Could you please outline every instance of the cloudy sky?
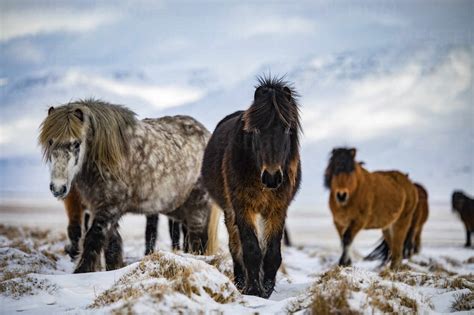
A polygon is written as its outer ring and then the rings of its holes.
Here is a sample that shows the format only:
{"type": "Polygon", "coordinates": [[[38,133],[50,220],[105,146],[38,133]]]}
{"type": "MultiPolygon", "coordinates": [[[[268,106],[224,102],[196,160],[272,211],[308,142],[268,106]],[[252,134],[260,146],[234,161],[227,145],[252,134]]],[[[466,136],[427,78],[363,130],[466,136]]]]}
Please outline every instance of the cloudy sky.
{"type": "Polygon", "coordinates": [[[295,3],[273,2],[171,2],[143,1],[104,3],[93,1],[62,2],[56,1],[2,1],[0,5],[0,195],[3,201],[12,198],[49,198],[47,167],[42,164],[37,141],[38,128],[49,106],[61,104],[78,98],[93,97],[129,106],[142,118],[173,114],[189,114],[201,121],[211,130],[224,115],[239,109],[245,109],[251,102],[257,75],[268,74],[286,75],[300,93],[304,132],[302,144],[303,160],[303,186],[294,207],[309,207],[326,204],[327,193],[322,186],[322,176],[331,148],[342,145],[358,147],[358,159],[365,161],[368,169],[401,169],[427,187],[433,200],[447,202],[453,189],[458,188],[474,193],[473,21],[474,1],[392,1],[348,2],[299,1],[295,3]]]}

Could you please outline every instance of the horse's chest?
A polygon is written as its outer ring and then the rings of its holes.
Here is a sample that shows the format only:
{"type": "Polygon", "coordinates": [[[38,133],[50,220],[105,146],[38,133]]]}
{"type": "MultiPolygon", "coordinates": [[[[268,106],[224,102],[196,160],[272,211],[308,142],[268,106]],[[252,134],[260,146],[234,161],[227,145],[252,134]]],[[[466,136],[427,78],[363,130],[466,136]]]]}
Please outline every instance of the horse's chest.
{"type": "Polygon", "coordinates": [[[259,213],[255,215],[255,219],[254,224],[256,236],[261,250],[264,251],[266,250],[266,230],[267,220],[259,213]]]}

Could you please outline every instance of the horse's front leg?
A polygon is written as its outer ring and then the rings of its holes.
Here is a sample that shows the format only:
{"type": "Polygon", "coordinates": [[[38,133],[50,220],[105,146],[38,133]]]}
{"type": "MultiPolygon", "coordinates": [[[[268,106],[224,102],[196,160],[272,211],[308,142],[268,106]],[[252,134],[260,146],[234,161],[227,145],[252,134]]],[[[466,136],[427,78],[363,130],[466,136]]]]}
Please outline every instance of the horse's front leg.
{"type": "Polygon", "coordinates": [[[267,241],[266,250],[263,263],[263,268],[264,274],[263,283],[264,291],[263,298],[269,298],[274,290],[276,274],[281,264],[282,260],[281,254],[281,250],[282,230],[274,231],[267,241]]]}
{"type": "Polygon", "coordinates": [[[240,237],[240,240],[242,248],[243,263],[244,263],[246,279],[243,291],[244,294],[253,295],[263,297],[263,287],[261,281],[260,272],[263,261],[262,252],[255,231],[255,223],[254,221],[255,215],[252,216],[251,213],[245,213],[240,208],[236,212],[236,222],[240,237]]]}
{"type": "Polygon", "coordinates": [[[158,226],[159,216],[160,215],[156,214],[154,215],[150,215],[146,216],[146,220],[145,241],[145,255],[149,255],[149,254],[153,253],[156,243],[158,232],[158,226]]]}
{"type": "Polygon", "coordinates": [[[118,231],[118,224],[114,224],[109,230],[107,237],[106,246],[104,251],[105,257],[106,266],[106,270],[113,270],[118,269],[124,266],[123,257],[123,252],[122,239],[118,231]]]}
{"type": "Polygon", "coordinates": [[[74,187],[66,197],[64,201],[65,208],[68,216],[69,221],[68,225],[67,230],[68,237],[71,243],[65,246],[65,251],[73,260],[78,255],[79,251],[79,243],[81,236],[81,225],[83,210],[82,202],[81,202],[79,194],[76,188],[74,187]]]}
{"type": "Polygon", "coordinates": [[[350,249],[353,241],[356,235],[361,229],[363,226],[362,222],[355,220],[353,220],[349,226],[345,230],[343,227],[339,227],[338,230],[341,237],[342,253],[339,262],[339,266],[350,266],[352,263],[350,255],[350,249]]]}
{"type": "MultiPolygon", "coordinates": [[[[103,209],[101,210],[96,210],[89,228],[84,237],[82,251],[76,268],[74,273],[83,273],[95,271],[96,267],[100,262],[100,258],[101,252],[104,247],[108,233],[113,223],[114,215],[109,210],[103,209]]],[[[118,216],[115,214],[116,220],[114,221],[118,221],[118,216]]]]}

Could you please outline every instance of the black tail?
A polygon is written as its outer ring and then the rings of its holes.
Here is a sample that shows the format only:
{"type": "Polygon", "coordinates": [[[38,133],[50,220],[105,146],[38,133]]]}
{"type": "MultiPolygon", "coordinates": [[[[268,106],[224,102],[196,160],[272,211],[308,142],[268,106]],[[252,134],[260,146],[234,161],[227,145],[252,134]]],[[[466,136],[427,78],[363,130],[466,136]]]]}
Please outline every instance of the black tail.
{"type": "Polygon", "coordinates": [[[368,261],[378,260],[387,261],[389,257],[389,248],[387,242],[383,239],[382,239],[379,245],[368,255],[363,259],[366,260],[370,260],[368,261]]]}

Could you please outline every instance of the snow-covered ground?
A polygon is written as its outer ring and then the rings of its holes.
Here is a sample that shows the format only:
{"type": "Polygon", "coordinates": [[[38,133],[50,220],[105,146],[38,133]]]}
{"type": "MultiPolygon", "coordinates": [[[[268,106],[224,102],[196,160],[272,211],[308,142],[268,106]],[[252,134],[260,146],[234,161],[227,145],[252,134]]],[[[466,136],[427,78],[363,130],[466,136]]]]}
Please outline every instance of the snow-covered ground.
{"type": "Polygon", "coordinates": [[[343,313],[382,313],[391,312],[444,313],[459,310],[469,313],[474,306],[474,250],[464,248],[464,231],[461,223],[451,212],[448,205],[432,205],[430,216],[423,233],[422,253],[405,262],[401,271],[392,272],[374,262],[366,262],[361,259],[377,242],[381,231],[365,231],[356,238],[353,256],[354,266],[347,268],[335,267],[340,252],[339,243],[329,212],[312,209],[292,209],[288,218],[288,226],[294,247],[283,249],[283,266],[278,274],[276,288],[269,300],[239,294],[229,278],[231,274],[231,260],[227,253],[225,229],[221,228],[222,253],[213,257],[196,256],[170,252],[166,218],[161,216],[157,254],[143,258],[145,218],[141,216],[126,216],[121,223],[127,266],[121,270],[72,275],[74,265],[64,253],[66,217],[60,205],[55,203],[50,205],[10,204],[3,202],[0,207],[0,313],[49,314],[64,312],[75,313],[123,313],[182,312],[219,311],[230,314],[243,313],[280,313],[297,312],[330,313],[338,310],[343,313]]]}

